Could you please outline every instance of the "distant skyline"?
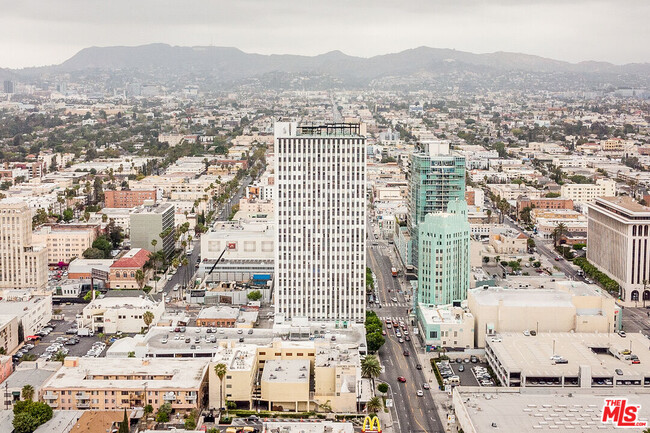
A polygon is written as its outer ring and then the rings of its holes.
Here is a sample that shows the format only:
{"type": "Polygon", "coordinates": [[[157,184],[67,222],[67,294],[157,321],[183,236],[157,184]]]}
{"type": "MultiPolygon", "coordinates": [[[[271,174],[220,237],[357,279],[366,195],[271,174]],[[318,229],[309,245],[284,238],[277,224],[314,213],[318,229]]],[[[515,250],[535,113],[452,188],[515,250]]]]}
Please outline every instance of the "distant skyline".
{"type": "Polygon", "coordinates": [[[476,53],[503,51],[530,54],[572,62],[592,60],[618,64],[650,62],[650,28],[645,22],[650,14],[650,3],[646,0],[411,0],[406,2],[358,0],[353,2],[330,0],[326,2],[307,0],[243,0],[235,1],[213,0],[112,0],[108,2],[81,0],[22,0],[3,4],[0,16],[0,67],[18,68],[62,63],[82,49],[91,46],[139,45],[157,43],[185,46],[232,46],[249,53],[318,55],[336,49],[350,55],[369,57],[423,46],[454,49],[476,53]]]}

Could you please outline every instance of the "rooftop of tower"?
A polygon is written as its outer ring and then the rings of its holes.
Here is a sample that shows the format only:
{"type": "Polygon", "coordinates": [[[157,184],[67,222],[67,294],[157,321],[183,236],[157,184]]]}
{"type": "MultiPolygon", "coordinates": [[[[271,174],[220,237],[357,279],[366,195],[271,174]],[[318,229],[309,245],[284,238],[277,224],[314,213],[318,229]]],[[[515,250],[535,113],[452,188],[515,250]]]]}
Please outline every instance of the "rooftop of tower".
{"type": "Polygon", "coordinates": [[[329,124],[317,125],[302,125],[297,127],[297,136],[360,136],[360,123],[327,123],[329,124]]]}

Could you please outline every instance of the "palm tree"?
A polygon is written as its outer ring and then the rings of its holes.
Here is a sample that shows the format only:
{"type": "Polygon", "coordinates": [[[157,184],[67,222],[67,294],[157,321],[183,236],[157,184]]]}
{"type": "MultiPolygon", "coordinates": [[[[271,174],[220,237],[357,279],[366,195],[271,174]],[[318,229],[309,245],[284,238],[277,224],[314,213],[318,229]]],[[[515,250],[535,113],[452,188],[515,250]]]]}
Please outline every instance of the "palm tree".
{"type": "Polygon", "coordinates": [[[215,365],[214,369],[216,374],[220,380],[220,409],[223,408],[223,379],[226,375],[227,369],[226,365],[222,363],[220,363],[215,365]]]}
{"type": "Polygon", "coordinates": [[[156,239],[152,239],[151,242],[152,247],[153,245],[154,253],[152,259],[153,260],[154,270],[154,294],[156,291],[156,285],[157,287],[156,280],[156,267],[157,263],[156,248],[157,243],[158,243],[156,239]]]}
{"type": "Polygon", "coordinates": [[[377,396],[373,397],[367,402],[366,407],[368,413],[375,413],[383,409],[383,402],[381,398],[377,396]]]}
{"type": "Polygon", "coordinates": [[[381,367],[379,361],[377,357],[373,355],[367,355],[361,363],[361,372],[363,376],[371,378],[373,382],[373,389],[374,387],[374,379],[381,374],[381,367]]]}
{"type": "Polygon", "coordinates": [[[67,356],[64,352],[60,351],[59,351],[53,356],[52,360],[55,361],[61,362],[63,363],[66,356],[67,356]]]}
{"type": "Polygon", "coordinates": [[[565,224],[563,223],[559,223],[555,228],[553,231],[554,246],[556,249],[558,245],[558,241],[560,241],[562,236],[567,233],[567,228],[565,224]]]}
{"type": "Polygon", "coordinates": [[[147,312],[143,313],[143,320],[146,326],[149,327],[153,321],[155,317],[153,313],[150,311],[145,311],[147,312]]]}
{"type": "Polygon", "coordinates": [[[32,385],[27,384],[23,386],[22,391],[22,396],[23,400],[27,400],[32,401],[34,394],[34,389],[32,385]]]}
{"type": "Polygon", "coordinates": [[[139,288],[142,289],[144,285],[145,275],[143,271],[144,270],[138,269],[135,273],[135,279],[137,283],[139,288]]]}
{"type": "Polygon", "coordinates": [[[488,219],[488,224],[492,223],[491,222],[492,211],[491,209],[487,209],[486,212],[488,219]]]}

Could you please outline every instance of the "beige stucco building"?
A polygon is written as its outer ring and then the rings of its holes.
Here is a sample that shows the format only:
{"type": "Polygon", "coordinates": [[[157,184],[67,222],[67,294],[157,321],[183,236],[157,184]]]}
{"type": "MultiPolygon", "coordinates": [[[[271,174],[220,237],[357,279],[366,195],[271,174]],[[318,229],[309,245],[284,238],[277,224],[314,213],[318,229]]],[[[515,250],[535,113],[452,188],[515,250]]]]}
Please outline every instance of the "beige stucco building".
{"type": "Polygon", "coordinates": [[[480,348],[485,347],[486,337],[505,332],[522,332],[526,330],[533,330],[537,332],[614,332],[619,329],[620,311],[613,298],[595,286],[573,281],[552,282],[552,287],[529,289],[512,289],[500,287],[480,287],[468,291],[468,306],[475,319],[475,345],[480,348]]]}
{"type": "Polygon", "coordinates": [[[32,238],[32,215],[29,207],[26,203],[22,202],[4,202],[0,204],[0,288],[44,288],[47,282],[47,249],[45,245],[35,245],[32,238]]]}
{"type": "Polygon", "coordinates": [[[626,301],[639,302],[645,303],[650,301],[650,289],[648,285],[650,278],[650,257],[648,243],[650,236],[650,207],[640,205],[630,197],[604,197],[596,199],[595,203],[589,206],[588,219],[588,244],[587,259],[621,286],[621,298],[626,301]]]}
{"type": "Polygon", "coordinates": [[[207,371],[209,360],[199,359],[156,358],[152,359],[120,358],[71,358],[66,358],[60,370],[42,386],[40,398],[55,409],[64,410],[112,410],[125,408],[142,407],[148,404],[152,405],[155,412],[163,403],[170,403],[174,410],[199,409],[204,394],[207,390],[207,371]]]}
{"type": "Polygon", "coordinates": [[[508,230],[495,233],[490,233],[489,243],[494,249],[495,253],[500,254],[524,254],[527,250],[527,236],[515,230],[508,230]]]}
{"type": "Polygon", "coordinates": [[[615,181],[608,179],[598,179],[595,184],[565,184],[561,186],[561,198],[570,199],[575,202],[588,203],[592,203],[599,197],[606,197],[615,196],[616,192],[616,185],[615,181]]]}
{"type": "Polygon", "coordinates": [[[324,340],[317,343],[313,341],[275,341],[270,345],[233,344],[232,347],[222,347],[214,357],[209,370],[210,408],[218,408],[225,401],[233,401],[253,408],[298,411],[318,410],[321,404],[330,406],[334,412],[348,412],[355,411],[361,383],[360,358],[357,348],[334,344],[330,341],[324,340]],[[221,383],[214,371],[214,366],[221,363],[226,364],[227,370],[223,385],[223,396],[220,397],[221,383]],[[313,378],[314,389],[310,384],[313,378]]]}
{"type": "Polygon", "coordinates": [[[126,333],[139,333],[146,325],[143,318],[144,313],[148,311],[155,315],[151,324],[155,325],[165,311],[163,300],[158,302],[146,296],[107,296],[107,297],[91,301],[83,310],[80,318],[77,319],[77,323],[80,328],[88,328],[95,332],[109,334],[114,334],[119,331],[126,333]]]}
{"type": "Polygon", "coordinates": [[[44,226],[34,233],[34,243],[47,244],[47,259],[49,264],[56,264],[60,262],[68,263],[76,258],[82,257],[84,251],[92,246],[99,230],[99,225],[52,225],[44,226]]]}

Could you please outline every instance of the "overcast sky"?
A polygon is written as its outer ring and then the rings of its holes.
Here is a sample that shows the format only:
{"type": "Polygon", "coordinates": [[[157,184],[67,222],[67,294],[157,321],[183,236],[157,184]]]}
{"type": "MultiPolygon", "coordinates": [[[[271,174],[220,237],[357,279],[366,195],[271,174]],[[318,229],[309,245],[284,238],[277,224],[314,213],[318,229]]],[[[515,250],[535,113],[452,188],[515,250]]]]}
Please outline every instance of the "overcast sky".
{"type": "Polygon", "coordinates": [[[650,0],[336,0],[1,0],[0,5],[0,67],[21,67],[60,63],[87,46],[138,45],[157,42],[187,46],[199,45],[234,46],[247,52],[314,55],[333,50],[341,50],[347,54],[367,57],[422,46],[450,48],[478,53],[505,51],[528,53],[567,61],[598,60],[622,63],[650,61],[650,0]]]}

